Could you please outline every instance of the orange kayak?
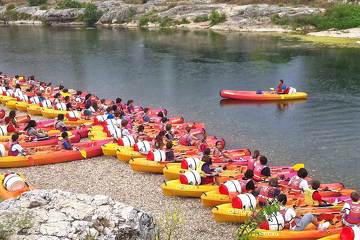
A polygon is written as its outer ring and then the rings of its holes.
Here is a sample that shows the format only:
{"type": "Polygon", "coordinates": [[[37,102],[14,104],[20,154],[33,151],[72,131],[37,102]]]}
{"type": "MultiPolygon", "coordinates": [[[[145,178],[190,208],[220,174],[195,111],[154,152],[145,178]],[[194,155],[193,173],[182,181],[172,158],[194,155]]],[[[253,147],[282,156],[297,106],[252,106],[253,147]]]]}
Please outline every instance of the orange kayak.
{"type": "Polygon", "coordinates": [[[5,177],[3,174],[0,174],[0,201],[18,197],[18,196],[24,192],[31,190],[29,186],[27,184],[23,189],[13,192],[8,191],[4,186],[3,182],[5,177]]]}

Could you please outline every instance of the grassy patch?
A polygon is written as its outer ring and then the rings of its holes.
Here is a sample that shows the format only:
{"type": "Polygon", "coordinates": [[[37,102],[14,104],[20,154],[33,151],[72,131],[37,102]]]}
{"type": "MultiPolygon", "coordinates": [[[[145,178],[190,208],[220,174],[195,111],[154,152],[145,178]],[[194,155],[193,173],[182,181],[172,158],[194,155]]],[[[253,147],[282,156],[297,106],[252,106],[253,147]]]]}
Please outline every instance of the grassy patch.
{"type": "Polygon", "coordinates": [[[317,14],[292,17],[279,17],[277,14],[272,17],[273,22],[280,25],[287,25],[293,28],[303,28],[312,27],[318,30],[337,29],[345,29],[352,28],[360,26],[360,5],[343,4],[339,4],[329,8],[324,15],[317,14]]]}
{"type": "Polygon", "coordinates": [[[202,16],[197,16],[194,20],[195,23],[204,22],[209,21],[209,16],[207,15],[200,15],[202,16]]]}
{"type": "Polygon", "coordinates": [[[213,26],[220,23],[225,21],[226,19],[226,18],[225,14],[221,13],[218,11],[217,10],[213,10],[210,14],[209,18],[210,22],[210,25],[213,26]]]}
{"type": "Polygon", "coordinates": [[[39,6],[45,4],[47,4],[47,0],[28,0],[29,7],[30,6],[39,6]]]}
{"type": "Polygon", "coordinates": [[[56,8],[59,9],[78,8],[84,8],[86,7],[86,3],[82,3],[76,0],[62,0],[58,2],[56,8]]]}
{"type": "Polygon", "coordinates": [[[321,45],[340,47],[360,48],[359,39],[353,38],[346,38],[330,37],[320,36],[302,35],[295,35],[294,37],[302,41],[309,42],[321,45]]]}

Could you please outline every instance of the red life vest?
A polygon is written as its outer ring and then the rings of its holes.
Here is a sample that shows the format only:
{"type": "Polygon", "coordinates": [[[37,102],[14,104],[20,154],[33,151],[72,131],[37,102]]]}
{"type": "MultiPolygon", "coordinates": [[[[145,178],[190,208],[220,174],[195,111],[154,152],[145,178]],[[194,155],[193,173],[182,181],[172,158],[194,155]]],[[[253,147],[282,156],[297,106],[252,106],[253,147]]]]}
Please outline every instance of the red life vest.
{"type": "Polygon", "coordinates": [[[254,180],[259,181],[261,181],[264,177],[261,172],[262,172],[262,170],[267,166],[265,166],[260,163],[255,163],[254,166],[254,180]]]}
{"type": "Polygon", "coordinates": [[[297,176],[293,176],[295,177],[292,177],[289,183],[289,185],[288,185],[290,190],[297,193],[299,193],[303,190],[300,187],[300,185],[303,180],[303,179],[297,176]]]}
{"type": "Polygon", "coordinates": [[[11,143],[11,144],[9,148],[8,155],[11,156],[18,156],[20,152],[17,150],[14,151],[12,150],[13,146],[19,144],[18,142],[15,142],[11,143]]]}
{"type": "Polygon", "coordinates": [[[349,214],[344,215],[344,221],[352,225],[356,225],[360,224],[360,203],[354,203],[354,202],[350,204],[349,214]]]}

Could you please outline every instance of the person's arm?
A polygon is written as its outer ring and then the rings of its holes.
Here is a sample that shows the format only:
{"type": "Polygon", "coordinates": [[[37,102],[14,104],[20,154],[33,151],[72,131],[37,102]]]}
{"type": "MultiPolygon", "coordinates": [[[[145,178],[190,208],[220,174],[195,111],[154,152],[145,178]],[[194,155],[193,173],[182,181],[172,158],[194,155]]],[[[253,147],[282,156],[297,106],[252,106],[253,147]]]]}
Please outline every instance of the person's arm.
{"type": "Polygon", "coordinates": [[[64,141],[63,144],[64,149],[67,150],[72,150],[72,146],[68,141],[64,141]]]}

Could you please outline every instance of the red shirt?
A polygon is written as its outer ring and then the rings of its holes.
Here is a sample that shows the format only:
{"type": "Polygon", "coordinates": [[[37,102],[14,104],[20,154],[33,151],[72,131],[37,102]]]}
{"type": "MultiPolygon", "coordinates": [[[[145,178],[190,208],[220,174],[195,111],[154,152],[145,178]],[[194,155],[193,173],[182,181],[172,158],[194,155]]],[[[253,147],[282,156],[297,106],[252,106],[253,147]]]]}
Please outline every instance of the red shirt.
{"type": "Polygon", "coordinates": [[[283,83],[279,83],[277,87],[277,90],[275,90],[279,93],[282,93],[284,91],[282,89],[283,83]]]}

